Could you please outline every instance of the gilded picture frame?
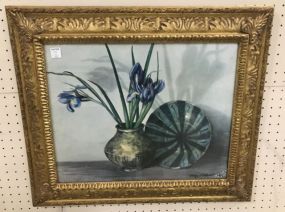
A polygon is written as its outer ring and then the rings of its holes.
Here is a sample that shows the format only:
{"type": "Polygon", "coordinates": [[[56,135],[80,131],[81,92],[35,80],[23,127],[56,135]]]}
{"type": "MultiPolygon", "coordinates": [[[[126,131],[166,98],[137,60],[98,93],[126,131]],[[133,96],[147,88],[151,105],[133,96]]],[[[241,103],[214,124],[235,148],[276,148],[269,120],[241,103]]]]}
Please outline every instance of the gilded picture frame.
{"type": "Polygon", "coordinates": [[[273,8],[265,7],[221,8],[169,7],[23,7],[7,6],[6,10],[18,84],[31,180],[33,204],[37,206],[80,204],[155,202],[217,201],[249,201],[251,197],[253,180],[258,131],[271,26],[273,15],[273,8]],[[143,180],[120,180],[89,182],[59,182],[55,153],[54,131],[52,127],[50,95],[48,90],[47,63],[45,45],[56,44],[77,44],[132,43],[139,44],[152,42],[165,44],[172,43],[209,43],[213,42],[220,43],[234,42],[238,45],[230,130],[230,137],[227,164],[227,172],[224,178],[167,179],[143,180]]]}

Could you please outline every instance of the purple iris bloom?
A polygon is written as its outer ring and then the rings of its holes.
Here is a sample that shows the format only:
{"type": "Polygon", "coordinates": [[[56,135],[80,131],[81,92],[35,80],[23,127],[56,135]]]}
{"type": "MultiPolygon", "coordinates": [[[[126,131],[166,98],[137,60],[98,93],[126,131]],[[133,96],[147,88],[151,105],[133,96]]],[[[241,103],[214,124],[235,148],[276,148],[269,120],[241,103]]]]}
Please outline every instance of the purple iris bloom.
{"type": "Polygon", "coordinates": [[[74,112],[75,111],[74,108],[80,107],[81,103],[80,97],[76,97],[73,92],[69,91],[65,91],[63,92],[58,95],[58,101],[63,104],[66,104],[67,110],[71,112],[74,112]]]}
{"type": "Polygon", "coordinates": [[[58,95],[58,101],[63,104],[66,104],[67,110],[71,112],[73,112],[75,111],[74,108],[78,108],[81,104],[82,101],[88,101],[86,97],[81,95],[78,91],[77,89],[83,89],[83,87],[80,87],[76,86],[74,90],[70,91],[64,91],[58,95]]]}
{"type": "Polygon", "coordinates": [[[150,77],[148,77],[145,82],[142,91],[139,96],[140,96],[140,99],[143,104],[146,104],[153,101],[155,97],[158,93],[162,91],[165,86],[165,85],[164,81],[160,80],[158,80],[154,82],[153,81],[150,77]]]}
{"type": "Polygon", "coordinates": [[[127,101],[131,102],[130,101],[137,96],[139,96],[140,100],[143,104],[146,104],[154,100],[155,96],[160,92],[162,91],[165,86],[165,85],[164,81],[157,79],[154,83],[149,74],[146,78],[144,72],[142,69],[141,65],[137,62],[132,68],[130,72],[130,78],[132,91],[128,94],[127,101]]]}
{"type": "Polygon", "coordinates": [[[132,68],[130,71],[130,78],[131,86],[133,90],[139,90],[141,85],[143,84],[145,79],[144,72],[140,64],[141,63],[136,63],[132,68]]]}

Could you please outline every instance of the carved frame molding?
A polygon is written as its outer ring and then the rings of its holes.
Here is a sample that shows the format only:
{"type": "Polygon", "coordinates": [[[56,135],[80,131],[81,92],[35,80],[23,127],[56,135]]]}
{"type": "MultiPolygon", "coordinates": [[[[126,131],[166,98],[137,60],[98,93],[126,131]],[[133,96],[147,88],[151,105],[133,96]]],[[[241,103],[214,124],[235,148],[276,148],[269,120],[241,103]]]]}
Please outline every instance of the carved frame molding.
{"type": "Polygon", "coordinates": [[[158,7],[24,7],[6,7],[10,36],[13,50],[27,149],[34,205],[55,205],[78,204],[111,203],[144,202],[212,201],[249,201],[251,196],[257,139],[266,64],[271,25],[273,16],[273,9],[266,7],[236,8],[200,8],[178,7],[174,8],[158,7]],[[189,42],[193,41],[222,42],[233,41],[239,44],[232,124],[227,179],[170,180],[78,183],[58,183],[55,156],[52,126],[51,126],[44,53],[44,44],[49,43],[66,43],[119,42],[189,42]]]}

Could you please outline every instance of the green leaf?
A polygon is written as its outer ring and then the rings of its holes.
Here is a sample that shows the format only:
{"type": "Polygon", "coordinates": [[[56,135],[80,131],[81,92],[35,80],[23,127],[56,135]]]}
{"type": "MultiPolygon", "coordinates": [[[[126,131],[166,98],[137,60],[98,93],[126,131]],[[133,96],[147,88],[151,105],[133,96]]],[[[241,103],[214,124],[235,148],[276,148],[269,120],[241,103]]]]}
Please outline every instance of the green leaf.
{"type": "Polygon", "coordinates": [[[135,64],[135,59],[133,49],[133,45],[131,48],[132,62],[133,67],[135,64]]]}
{"type": "Polygon", "coordinates": [[[147,76],[147,72],[149,67],[150,60],[152,55],[152,52],[154,47],[154,43],[153,42],[150,46],[146,60],[144,68],[144,72],[145,78],[147,76]]]}
{"type": "Polygon", "coordinates": [[[159,56],[157,51],[157,82],[159,78],[159,56]]]}
{"type": "Polygon", "coordinates": [[[110,108],[115,116],[118,117],[118,118],[120,121],[121,122],[120,116],[119,115],[112,102],[102,87],[98,84],[94,82],[89,80],[91,83],[98,87],[101,92],[105,98],[108,103],[110,107],[110,108]]]}
{"type": "Polygon", "coordinates": [[[90,90],[90,92],[94,94],[99,101],[100,101],[102,105],[113,118],[119,125],[123,123],[120,121],[120,117],[118,117],[114,114],[112,112],[106,104],[105,102],[100,96],[95,89],[91,86],[84,80],[70,72],[66,71],[62,72],[64,73],[47,72],[49,73],[57,75],[68,76],[74,77],[75,78],[83,84],[86,88],[90,90]]]}
{"type": "Polygon", "coordinates": [[[137,97],[133,99],[131,103],[132,107],[132,109],[130,115],[130,122],[132,123],[133,122],[139,105],[138,102],[139,104],[139,100],[137,97]]]}
{"type": "Polygon", "coordinates": [[[139,97],[136,97],[136,101],[137,99],[136,104],[137,104],[136,109],[136,121],[138,121],[139,117],[139,100],[140,102],[139,97]]]}
{"type": "Polygon", "coordinates": [[[153,101],[149,103],[148,104],[143,106],[142,109],[141,113],[134,127],[134,128],[138,128],[141,124],[147,114],[152,106],[153,102],[153,101]]]}
{"type": "MultiPolygon", "coordinates": [[[[132,100],[132,101],[128,103],[129,109],[130,126],[130,128],[132,128],[133,122],[132,113],[133,115],[135,104],[135,100],[132,100]]],[[[135,63],[135,58],[133,49],[133,45],[131,48],[132,64],[132,66],[134,66],[136,62],[135,63]]],[[[132,91],[133,90],[131,86],[131,82],[130,81],[128,93],[130,94],[132,91]]]]}
{"type": "Polygon", "coordinates": [[[129,117],[126,104],[124,95],[123,94],[123,93],[119,79],[117,70],[115,65],[114,62],[111,52],[107,44],[105,44],[110,60],[112,65],[116,81],[120,96],[120,98],[121,100],[124,113],[125,120],[126,124],[126,128],[129,128],[130,126],[129,121],[129,117]]]}

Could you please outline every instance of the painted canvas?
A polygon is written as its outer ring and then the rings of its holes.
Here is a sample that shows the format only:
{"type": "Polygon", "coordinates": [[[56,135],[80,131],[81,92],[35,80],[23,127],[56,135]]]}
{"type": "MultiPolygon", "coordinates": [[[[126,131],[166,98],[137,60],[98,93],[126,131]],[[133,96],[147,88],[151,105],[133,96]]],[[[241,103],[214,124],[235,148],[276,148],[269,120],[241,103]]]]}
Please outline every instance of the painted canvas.
{"type": "Polygon", "coordinates": [[[229,149],[238,48],[238,43],[162,43],[132,44],[45,44],[46,65],[48,73],[48,86],[59,182],[85,182],[133,180],[186,179],[225,178],[227,173],[228,153],[229,149]]]}

